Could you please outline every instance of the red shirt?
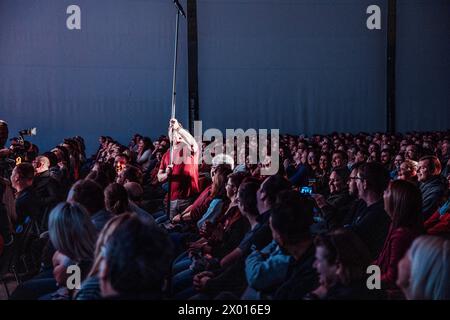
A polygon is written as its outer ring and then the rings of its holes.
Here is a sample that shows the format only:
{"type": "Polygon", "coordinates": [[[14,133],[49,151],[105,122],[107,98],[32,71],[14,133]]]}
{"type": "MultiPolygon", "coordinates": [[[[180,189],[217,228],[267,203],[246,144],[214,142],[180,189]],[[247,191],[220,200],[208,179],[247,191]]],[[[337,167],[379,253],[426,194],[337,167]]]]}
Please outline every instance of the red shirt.
{"type": "Polygon", "coordinates": [[[398,228],[394,229],[391,224],[388,235],[385,241],[383,248],[374,264],[378,265],[381,270],[381,281],[385,289],[397,289],[396,282],[398,275],[398,264],[405,254],[413,242],[420,234],[420,233],[409,228],[398,228]]]}
{"type": "MultiPolygon", "coordinates": [[[[183,148],[177,149],[174,148],[173,157],[173,170],[170,178],[171,186],[171,201],[191,198],[199,193],[198,160],[198,154],[192,154],[183,159],[183,148]]],[[[162,158],[159,169],[165,171],[170,162],[170,148],[162,158]]]]}
{"type": "Polygon", "coordinates": [[[425,223],[425,227],[427,234],[441,236],[446,238],[450,238],[450,212],[446,212],[444,215],[440,215],[440,214],[437,210],[425,223]]]}

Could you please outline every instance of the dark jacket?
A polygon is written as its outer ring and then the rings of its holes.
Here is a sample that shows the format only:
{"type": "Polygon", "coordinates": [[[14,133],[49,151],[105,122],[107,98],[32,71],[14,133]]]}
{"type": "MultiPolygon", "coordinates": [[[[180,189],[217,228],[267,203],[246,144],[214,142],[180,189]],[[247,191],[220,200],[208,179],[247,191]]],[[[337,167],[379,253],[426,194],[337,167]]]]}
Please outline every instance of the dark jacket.
{"type": "Polygon", "coordinates": [[[422,195],[422,199],[423,203],[422,207],[422,211],[425,220],[429,218],[437,209],[440,201],[444,195],[447,187],[446,179],[441,176],[435,176],[425,182],[421,182],[419,185],[422,195]]]}
{"type": "Polygon", "coordinates": [[[258,227],[253,230],[248,231],[249,237],[244,237],[246,241],[242,241],[239,247],[242,251],[242,257],[230,266],[213,271],[215,276],[208,281],[205,286],[204,291],[212,297],[213,297],[223,291],[230,291],[237,296],[241,296],[244,292],[247,286],[245,271],[245,260],[250,253],[254,250],[261,250],[272,241],[271,231],[268,222],[272,211],[270,210],[258,216],[258,227]]]}
{"type": "Polygon", "coordinates": [[[28,187],[17,194],[15,205],[16,205],[16,210],[17,220],[14,224],[14,228],[19,225],[22,225],[27,217],[30,217],[38,221],[41,217],[40,202],[38,198],[35,193],[34,189],[32,187],[28,187]]]}
{"type": "Polygon", "coordinates": [[[311,245],[299,260],[293,260],[286,279],[276,292],[274,298],[276,300],[298,300],[303,298],[308,293],[318,287],[319,283],[318,275],[313,265],[315,258],[315,248],[313,244],[311,245]]]}
{"type": "Polygon", "coordinates": [[[354,198],[348,194],[348,190],[344,190],[340,192],[332,194],[327,198],[327,205],[321,209],[322,215],[326,223],[327,230],[333,230],[342,227],[346,216],[347,215],[354,200],[354,198]]]}
{"type": "Polygon", "coordinates": [[[390,219],[384,209],[384,205],[383,200],[379,200],[379,201],[367,207],[361,206],[356,213],[356,217],[351,225],[351,229],[356,233],[367,246],[369,248],[371,256],[374,260],[378,256],[383,246],[388,233],[390,223],[390,219]]]}
{"type": "Polygon", "coordinates": [[[269,224],[269,220],[272,210],[268,210],[268,211],[264,213],[259,215],[257,219],[260,226],[252,232],[252,234],[245,243],[241,242],[239,246],[242,252],[244,258],[248,256],[254,249],[260,250],[268,245],[272,240],[272,235],[271,230],[269,224]]]}
{"type": "Polygon", "coordinates": [[[42,213],[42,217],[41,226],[45,231],[47,228],[48,216],[50,212],[59,202],[63,201],[63,191],[59,182],[50,175],[50,171],[48,170],[40,174],[35,177],[33,182],[33,186],[35,193],[39,200],[40,206],[42,213]]]}
{"type": "Polygon", "coordinates": [[[33,184],[36,194],[40,199],[44,206],[51,206],[56,204],[63,200],[62,192],[61,191],[61,187],[58,181],[50,175],[50,171],[48,170],[38,175],[34,179],[33,184]]]}
{"type": "Polygon", "coordinates": [[[216,228],[220,228],[223,232],[223,236],[219,239],[215,239],[213,236],[208,239],[208,243],[212,246],[213,250],[212,254],[215,257],[221,259],[239,245],[241,241],[250,227],[248,220],[241,214],[239,209],[237,205],[230,207],[223,216],[219,217],[217,223],[216,228]]]}

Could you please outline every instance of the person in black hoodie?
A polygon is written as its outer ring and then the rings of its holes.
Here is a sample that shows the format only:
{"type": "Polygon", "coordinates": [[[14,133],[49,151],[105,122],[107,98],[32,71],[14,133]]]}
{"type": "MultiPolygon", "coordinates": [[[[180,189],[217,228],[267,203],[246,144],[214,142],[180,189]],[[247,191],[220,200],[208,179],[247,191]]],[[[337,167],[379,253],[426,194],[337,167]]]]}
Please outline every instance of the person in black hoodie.
{"type": "Polygon", "coordinates": [[[419,166],[417,174],[419,183],[419,187],[421,191],[423,200],[422,211],[425,220],[429,218],[438,208],[446,190],[446,183],[445,178],[440,175],[441,171],[441,164],[439,160],[436,156],[424,156],[419,161],[419,166]]]}
{"type": "Polygon", "coordinates": [[[33,187],[37,196],[38,196],[40,202],[40,206],[42,214],[42,220],[40,221],[41,231],[45,231],[47,228],[48,215],[53,208],[60,202],[63,201],[63,196],[61,186],[57,180],[51,176],[49,169],[50,167],[50,160],[45,156],[38,156],[33,162],[33,166],[35,170],[35,175],[33,183],[33,187]]]}

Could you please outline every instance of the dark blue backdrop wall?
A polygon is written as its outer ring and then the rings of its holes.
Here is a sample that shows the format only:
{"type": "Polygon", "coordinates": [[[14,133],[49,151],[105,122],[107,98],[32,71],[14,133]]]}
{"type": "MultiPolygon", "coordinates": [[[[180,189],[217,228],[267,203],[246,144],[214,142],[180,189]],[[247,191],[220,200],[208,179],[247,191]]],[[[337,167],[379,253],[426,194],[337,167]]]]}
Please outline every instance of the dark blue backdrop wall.
{"type": "MultiPolygon", "coordinates": [[[[385,130],[387,0],[198,0],[199,76],[200,117],[204,122],[204,128],[280,128],[282,132],[303,133],[324,133],[332,131],[368,131],[385,130]],[[366,8],[373,3],[381,7],[381,30],[368,30],[366,26],[366,8]]],[[[43,149],[50,148],[67,136],[84,135],[90,151],[94,150],[99,135],[112,135],[125,144],[135,131],[154,137],[166,132],[170,111],[173,41],[175,11],[171,0],[0,0],[0,119],[8,120],[13,134],[20,129],[37,125],[39,132],[33,139],[43,149]],[[81,7],[81,30],[68,30],[66,26],[66,9],[71,3],[81,7]]],[[[398,0],[397,103],[397,123],[399,131],[449,128],[450,107],[450,0],[398,0]],[[424,115],[419,109],[424,106],[430,111],[424,115]]],[[[178,118],[187,125],[187,66],[186,23],[181,21],[178,93],[178,118]]]]}
{"type": "MultiPolygon", "coordinates": [[[[33,126],[38,127],[38,136],[31,139],[44,149],[54,146],[67,136],[80,135],[84,136],[91,152],[95,150],[99,135],[111,135],[125,144],[135,132],[151,136],[166,133],[171,109],[172,71],[175,23],[175,8],[170,0],[0,0],[0,119],[7,120],[13,133],[21,129],[33,126]],[[81,30],[69,30],[66,26],[66,8],[73,3],[81,7],[81,30]]],[[[182,121],[187,122],[187,84],[186,23],[182,23],[180,30],[180,50],[178,92],[178,116],[182,121]]]]}

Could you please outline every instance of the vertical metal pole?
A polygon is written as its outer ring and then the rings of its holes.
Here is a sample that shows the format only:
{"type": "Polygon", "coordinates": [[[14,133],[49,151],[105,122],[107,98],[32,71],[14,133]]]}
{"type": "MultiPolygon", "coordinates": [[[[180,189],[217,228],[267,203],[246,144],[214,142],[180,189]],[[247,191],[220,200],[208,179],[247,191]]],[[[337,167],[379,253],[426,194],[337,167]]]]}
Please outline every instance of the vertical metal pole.
{"type": "Polygon", "coordinates": [[[387,39],[387,71],[386,88],[387,92],[386,109],[386,128],[388,132],[393,133],[396,131],[396,89],[395,85],[396,77],[396,8],[396,0],[388,0],[387,39]]]}
{"type": "MultiPolygon", "coordinates": [[[[175,40],[175,50],[174,54],[173,71],[173,77],[172,96],[172,100],[171,119],[175,118],[176,114],[176,82],[177,70],[178,48],[178,40],[179,22],[180,14],[179,10],[177,10],[176,19],[175,40]]],[[[170,143],[170,164],[173,164],[173,138],[170,143]]],[[[173,136],[173,132],[171,132],[172,138],[173,136]]]]}
{"type": "Polygon", "coordinates": [[[194,121],[199,120],[199,107],[198,84],[198,39],[197,16],[197,0],[187,0],[187,15],[188,37],[188,87],[189,95],[188,99],[189,103],[189,130],[193,135],[194,125],[194,121]]]}
{"type": "MultiPolygon", "coordinates": [[[[172,102],[171,119],[175,118],[176,114],[176,81],[177,69],[178,47],[178,38],[179,24],[180,12],[181,11],[177,10],[176,18],[175,41],[175,47],[173,67],[173,75],[172,98],[172,102]]],[[[168,189],[167,212],[167,216],[170,220],[170,210],[171,188],[171,174],[169,174],[168,179],[168,189]]],[[[173,163],[173,152],[174,154],[173,145],[173,129],[170,133],[172,139],[170,141],[170,165],[174,164],[173,163]]]]}

